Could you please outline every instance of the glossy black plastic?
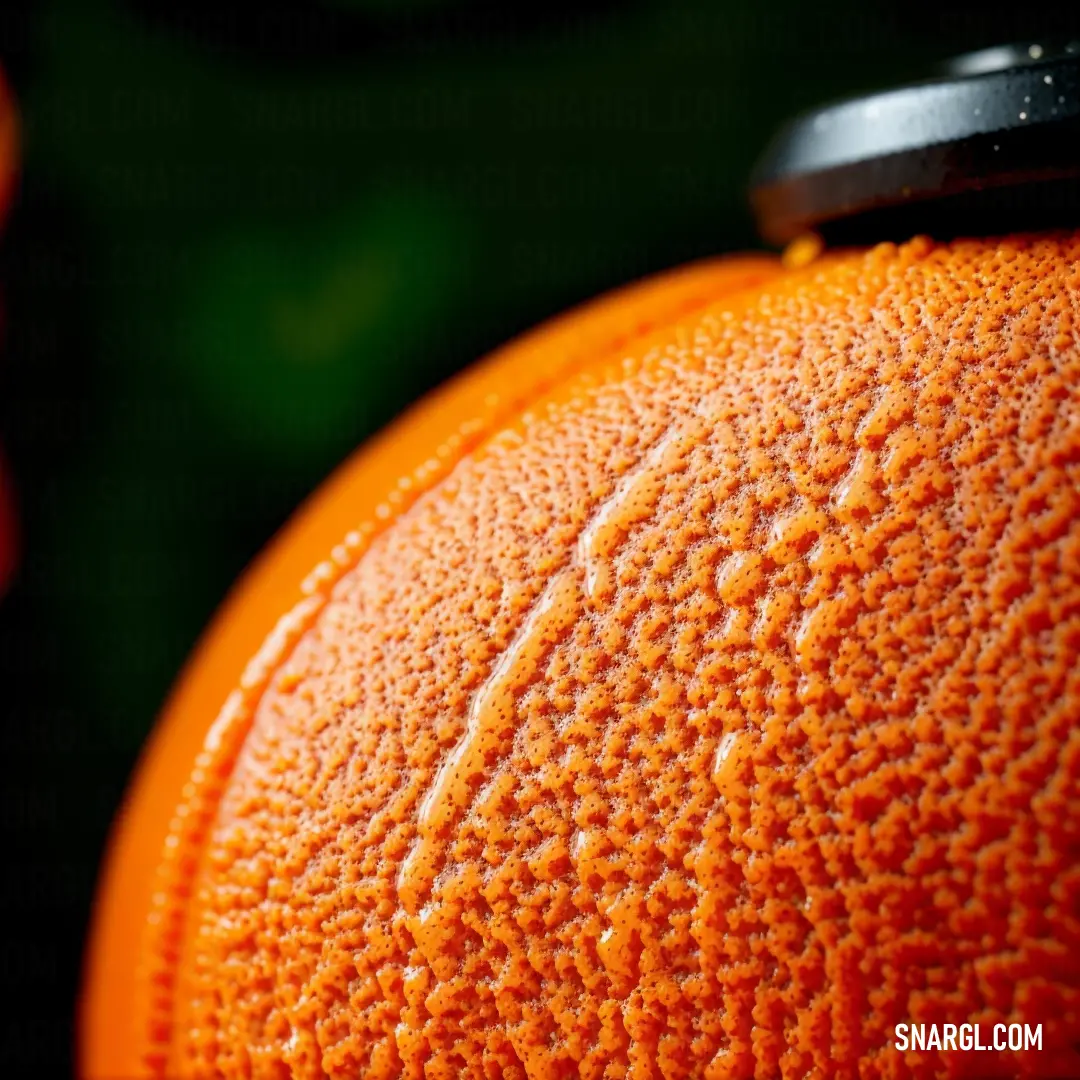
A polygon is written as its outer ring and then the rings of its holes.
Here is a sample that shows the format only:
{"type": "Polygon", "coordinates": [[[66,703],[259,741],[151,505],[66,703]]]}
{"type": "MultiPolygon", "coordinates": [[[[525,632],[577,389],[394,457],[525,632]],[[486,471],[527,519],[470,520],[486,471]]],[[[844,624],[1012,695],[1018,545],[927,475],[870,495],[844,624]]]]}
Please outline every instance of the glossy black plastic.
{"type": "Polygon", "coordinates": [[[782,244],[805,232],[817,231],[833,242],[862,242],[902,238],[916,232],[936,234],[994,233],[1023,228],[1080,224],[1080,45],[1073,43],[1059,47],[1007,46],[956,58],[938,78],[822,107],[791,122],[771,143],[753,174],[751,199],[762,236],[770,243],[782,244]]]}

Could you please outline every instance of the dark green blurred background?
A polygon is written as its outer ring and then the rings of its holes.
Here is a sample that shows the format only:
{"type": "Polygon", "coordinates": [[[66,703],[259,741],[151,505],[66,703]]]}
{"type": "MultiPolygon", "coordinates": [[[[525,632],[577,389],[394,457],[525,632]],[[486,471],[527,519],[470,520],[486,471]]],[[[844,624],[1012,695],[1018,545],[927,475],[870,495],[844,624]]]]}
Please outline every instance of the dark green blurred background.
{"type": "Polygon", "coordinates": [[[862,0],[722,4],[425,0],[264,4],[255,11],[222,1],[200,16],[181,5],[99,1],[13,9],[0,16],[0,54],[21,105],[25,168],[14,215],[0,245],[7,322],[0,366],[0,431],[19,484],[24,547],[19,579],[0,607],[0,664],[3,674],[3,979],[28,1008],[2,1011],[0,1068],[7,1077],[64,1075],[70,1067],[71,1011],[95,873],[111,814],[171,680],[228,586],[299,501],[356,445],[434,384],[534,322],[621,282],[700,256],[756,244],[742,196],[746,172],[770,132],[787,114],[826,98],[922,73],[943,56],[1005,40],[1029,40],[1070,30],[1068,7],[917,2],[870,7],[862,0]]]}

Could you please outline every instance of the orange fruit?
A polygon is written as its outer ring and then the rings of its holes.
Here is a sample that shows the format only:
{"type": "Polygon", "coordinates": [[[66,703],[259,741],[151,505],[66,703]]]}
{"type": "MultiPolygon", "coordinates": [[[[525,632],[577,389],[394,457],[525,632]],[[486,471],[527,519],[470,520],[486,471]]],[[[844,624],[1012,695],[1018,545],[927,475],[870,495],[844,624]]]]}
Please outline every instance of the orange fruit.
{"type": "Polygon", "coordinates": [[[81,1022],[84,1077],[866,1077],[1071,1074],[1080,1066],[1080,781],[1080,233],[841,251],[784,273],[758,259],[701,265],[618,293],[523,338],[427,400],[345,466],[285,530],[229,599],[176,688],[120,818],[95,914],[81,1022]],[[1042,1023],[1043,1049],[975,1056],[947,1050],[905,1056],[893,1046],[896,1024],[1042,1023]]]}

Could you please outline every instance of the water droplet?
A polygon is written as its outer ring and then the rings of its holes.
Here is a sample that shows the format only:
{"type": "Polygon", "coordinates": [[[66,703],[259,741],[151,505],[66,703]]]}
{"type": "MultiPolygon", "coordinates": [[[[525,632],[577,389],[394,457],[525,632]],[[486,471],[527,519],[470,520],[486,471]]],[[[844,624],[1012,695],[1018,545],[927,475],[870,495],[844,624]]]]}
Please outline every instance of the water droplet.
{"type": "Polygon", "coordinates": [[[571,848],[571,857],[574,862],[578,861],[582,856],[588,845],[589,841],[588,833],[584,830],[579,830],[575,833],[571,848]]]}
{"type": "Polygon", "coordinates": [[[876,452],[860,448],[849,471],[835,488],[835,504],[838,517],[844,520],[851,520],[865,514],[875,514],[885,503],[875,485],[879,478],[876,452]]]}
{"type": "Polygon", "coordinates": [[[768,553],[775,563],[788,564],[804,552],[829,525],[829,517],[821,508],[813,505],[805,505],[784,517],[778,518],[774,521],[771,531],[768,553]]]}
{"type": "Polygon", "coordinates": [[[474,794],[477,784],[490,772],[489,759],[502,755],[516,728],[516,699],[518,691],[531,681],[549,650],[575,621],[580,613],[581,596],[576,573],[568,568],[551,580],[510,644],[472,700],[462,736],[440,766],[434,782],[421,802],[418,814],[418,839],[401,867],[397,882],[398,893],[407,911],[415,913],[437,874],[439,839],[452,828],[474,794]]]}
{"type": "Polygon", "coordinates": [[[747,750],[745,732],[728,732],[720,739],[714,760],[712,772],[713,782],[723,796],[730,798],[738,785],[738,775],[739,769],[745,759],[747,750]]]}
{"type": "Polygon", "coordinates": [[[605,912],[610,924],[602,933],[597,943],[597,953],[607,971],[616,974],[632,978],[635,973],[634,936],[639,914],[637,898],[631,894],[622,893],[605,912]]]}
{"type": "Polygon", "coordinates": [[[764,582],[763,559],[757,552],[745,551],[732,555],[726,559],[717,572],[716,581],[717,593],[724,602],[733,607],[742,607],[749,606],[761,590],[764,582]]]}
{"type": "Polygon", "coordinates": [[[681,468],[688,449],[700,436],[706,425],[702,418],[694,418],[687,427],[671,429],[658,440],[636,468],[622,478],[606,501],[602,503],[581,535],[578,546],[578,557],[585,571],[585,589],[587,598],[594,603],[606,598],[611,589],[613,575],[609,562],[631,527],[653,513],[663,490],[666,477],[681,468]]]}

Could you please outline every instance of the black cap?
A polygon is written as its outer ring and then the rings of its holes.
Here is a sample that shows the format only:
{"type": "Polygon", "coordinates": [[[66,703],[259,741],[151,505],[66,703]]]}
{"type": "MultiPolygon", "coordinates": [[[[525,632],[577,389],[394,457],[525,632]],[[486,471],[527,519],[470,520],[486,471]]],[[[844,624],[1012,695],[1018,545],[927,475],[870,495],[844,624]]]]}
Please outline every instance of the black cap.
{"type": "Polygon", "coordinates": [[[805,232],[816,231],[836,242],[901,239],[914,233],[996,233],[1019,227],[1064,227],[1080,223],[1080,42],[1061,45],[1005,46],[967,54],[949,62],[934,79],[825,106],[794,120],[777,135],[756,167],[751,181],[751,199],[761,234],[767,242],[782,244],[805,232]]]}

